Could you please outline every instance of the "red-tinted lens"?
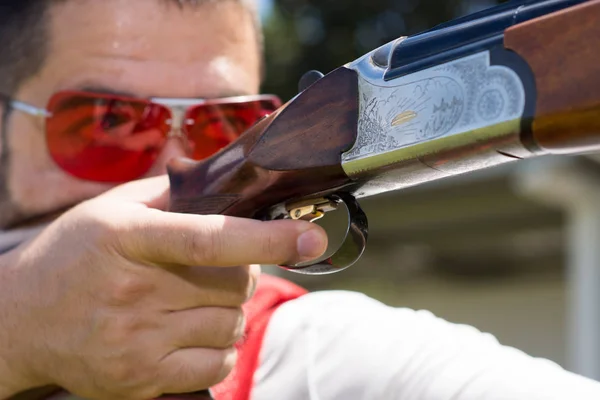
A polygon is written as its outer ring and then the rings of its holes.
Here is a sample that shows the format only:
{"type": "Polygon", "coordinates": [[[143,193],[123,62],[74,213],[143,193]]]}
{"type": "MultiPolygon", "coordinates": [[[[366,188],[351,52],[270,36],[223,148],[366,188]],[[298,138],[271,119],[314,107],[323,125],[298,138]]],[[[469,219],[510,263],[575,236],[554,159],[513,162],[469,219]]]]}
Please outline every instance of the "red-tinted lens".
{"type": "Polygon", "coordinates": [[[266,97],[262,99],[249,101],[231,102],[216,101],[203,104],[189,110],[186,116],[186,130],[192,150],[192,157],[197,160],[208,157],[229,144],[262,118],[276,110],[281,104],[276,97],[266,97]]]}
{"type": "Polygon", "coordinates": [[[105,182],[123,182],[138,178],[149,169],[159,154],[170,128],[166,122],[170,116],[169,110],[163,106],[154,104],[141,100],[76,92],[61,92],[52,97],[47,108],[51,115],[46,122],[48,148],[52,157],[59,166],[69,173],[81,179],[105,182]]]}

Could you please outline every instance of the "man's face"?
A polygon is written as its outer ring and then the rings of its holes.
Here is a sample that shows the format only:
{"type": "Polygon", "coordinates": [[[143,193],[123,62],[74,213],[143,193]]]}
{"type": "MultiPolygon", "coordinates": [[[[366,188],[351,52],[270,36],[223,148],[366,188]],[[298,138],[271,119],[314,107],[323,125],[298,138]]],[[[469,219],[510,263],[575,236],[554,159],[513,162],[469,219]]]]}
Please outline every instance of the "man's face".
{"type": "MultiPolygon", "coordinates": [[[[178,7],[172,0],[69,0],[53,4],[50,8],[48,56],[44,65],[38,74],[24,83],[14,97],[44,109],[48,100],[55,92],[63,90],[99,90],[126,94],[144,98],[155,97],[184,98],[213,98],[257,93],[259,89],[260,57],[253,17],[243,6],[234,1],[221,0],[195,6],[178,7]]],[[[110,185],[80,180],[68,174],[55,165],[46,148],[42,121],[15,110],[11,116],[8,126],[8,149],[10,156],[7,175],[7,187],[10,199],[0,199],[0,214],[20,214],[22,218],[50,213],[96,195],[108,189],[110,185]]],[[[184,147],[179,138],[169,139],[158,160],[145,177],[165,173],[166,161],[175,156],[184,155],[184,147]]]]}

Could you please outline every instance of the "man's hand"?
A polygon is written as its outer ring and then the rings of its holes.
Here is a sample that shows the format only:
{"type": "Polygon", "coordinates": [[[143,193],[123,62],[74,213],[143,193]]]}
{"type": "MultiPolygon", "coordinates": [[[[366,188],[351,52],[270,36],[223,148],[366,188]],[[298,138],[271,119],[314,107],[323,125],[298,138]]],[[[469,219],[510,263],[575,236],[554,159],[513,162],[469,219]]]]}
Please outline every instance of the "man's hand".
{"type": "Polygon", "coordinates": [[[303,261],[317,257],[326,249],[326,236],[320,227],[301,221],[283,221],[263,222],[240,218],[178,214],[161,211],[167,207],[167,179],[160,177],[128,184],[83,203],[64,214],[37,237],[1,259],[0,278],[0,384],[13,393],[35,386],[50,384],[59,385],[80,396],[92,399],[149,399],[165,393],[185,393],[207,388],[223,379],[233,367],[236,355],[233,346],[243,332],[244,319],[240,307],[251,295],[259,274],[258,267],[238,267],[249,264],[278,264],[303,261]]]}

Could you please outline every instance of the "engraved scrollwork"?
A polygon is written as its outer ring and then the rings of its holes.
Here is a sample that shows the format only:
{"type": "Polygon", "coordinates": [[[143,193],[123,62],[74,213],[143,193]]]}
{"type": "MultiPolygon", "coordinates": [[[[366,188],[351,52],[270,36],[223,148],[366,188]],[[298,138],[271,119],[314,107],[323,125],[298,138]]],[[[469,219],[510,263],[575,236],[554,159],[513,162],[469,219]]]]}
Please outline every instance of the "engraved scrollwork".
{"type": "Polygon", "coordinates": [[[502,66],[490,66],[488,51],[480,53],[408,75],[391,81],[377,80],[368,80],[359,74],[360,106],[357,141],[351,150],[343,155],[343,160],[348,161],[391,151],[423,141],[468,131],[504,121],[519,118],[524,108],[524,90],[517,74],[508,67],[502,66]]]}
{"type": "Polygon", "coordinates": [[[505,100],[501,92],[497,89],[489,89],[482,94],[478,102],[477,109],[478,115],[483,119],[487,121],[495,119],[499,117],[504,107],[505,100]]]}

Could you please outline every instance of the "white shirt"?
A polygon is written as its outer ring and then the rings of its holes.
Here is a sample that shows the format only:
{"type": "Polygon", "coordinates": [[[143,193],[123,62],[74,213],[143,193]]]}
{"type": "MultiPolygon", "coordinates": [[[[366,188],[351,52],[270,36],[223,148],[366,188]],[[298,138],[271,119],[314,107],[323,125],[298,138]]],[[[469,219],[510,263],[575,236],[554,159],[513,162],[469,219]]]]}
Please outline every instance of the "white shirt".
{"type": "Polygon", "coordinates": [[[517,349],[500,345],[493,335],[482,333],[470,326],[453,324],[438,318],[429,312],[390,307],[359,293],[340,291],[312,293],[283,305],[274,314],[266,332],[260,356],[260,365],[255,374],[251,400],[285,399],[290,400],[331,400],[336,399],[365,400],[600,400],[600,383],[568,372],[549,360],[530,357],[517,349]]]}

